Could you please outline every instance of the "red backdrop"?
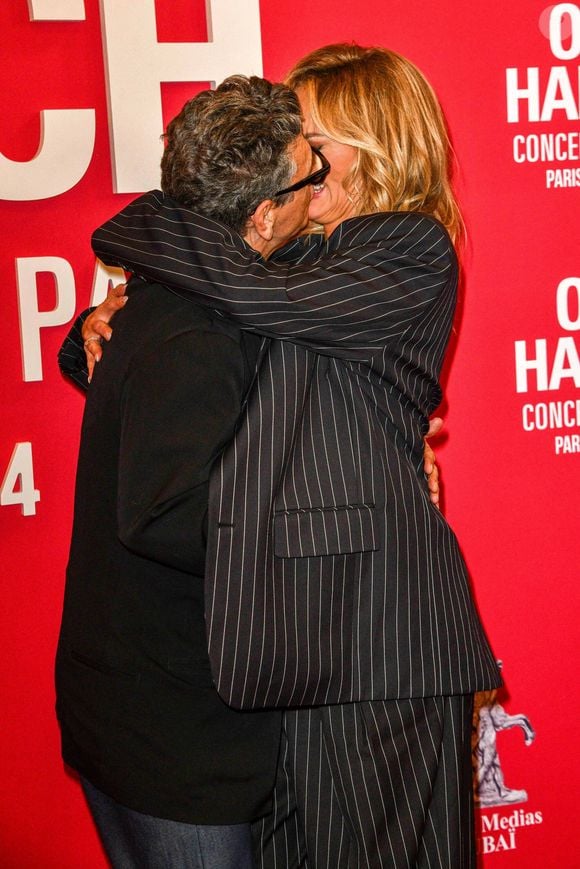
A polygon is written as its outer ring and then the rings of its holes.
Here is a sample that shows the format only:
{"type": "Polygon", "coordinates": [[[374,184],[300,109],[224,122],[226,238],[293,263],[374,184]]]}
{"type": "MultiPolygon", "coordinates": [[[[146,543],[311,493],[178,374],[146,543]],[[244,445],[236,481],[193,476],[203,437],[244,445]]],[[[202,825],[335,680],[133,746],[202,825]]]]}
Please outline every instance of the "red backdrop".
{"type": "MultiPolygon", "coordinates": [[[[574,744],[578,694],[575,677],[576,609],[580,556],[577,491],[580,448],[579,273],[580,107],[579,103],[580,5],[567,3],[547,7],[537,0],[472,4],[449,0],[281,1],[212,0],[209,26],[202,0],[11,0],[0,5],[3,45],[0,145],[1,253],[3,331],[0,454],[2,554],[2,718],[0,812],[0,866],[97,869],[106,865],[76,783],[62,768],[54,710],[53,666],[71,521],[74,472],[83,399],[58,373],[54,356],[73,316],[91,301],[95,264],[88,242],[92,229],[155,180],[146,164],[156,156],[139,120],[148,119],[160,134],[162,122],[152,103],[135,94],[153,65],[151,94],[161,94],[164,121],[198,88],[231,72],[260,72],[276,80],[304,53],[327,42],[350,40],[388,46],[408,56],[427,74],[442,100],[459,160],[458,185],[468,229],[463,296],[451,362],[446,373],[446,435],[438,450],[445,490],[444,509],[462,543],[483,617],[506,679],[506,688],[495,701],[494,741],[506,788],[525,791],[513,805],[488,805],[477,819],[484,867],[507,864],[534,869],[575,865],[577,851],[573,789],[579,773],[574,744]],[[156,14],[156,41],[183,65],[153,54],[144,23],[156,14]],[[528,718],[537,738],[526,746],[519,716],[528,718]],[[128,181],[123,173],[136,168],[148,182],[128,181]],[[206,57],[201,46],[210,33],[214,52],[206,57]],[[53,119],[41,111],[76,110],[53,119]],[[123,144],[123,118],[133,138],[123,144]]],[[[102,293],[107,279],[100,277],[94,293],[102,293]]]]}

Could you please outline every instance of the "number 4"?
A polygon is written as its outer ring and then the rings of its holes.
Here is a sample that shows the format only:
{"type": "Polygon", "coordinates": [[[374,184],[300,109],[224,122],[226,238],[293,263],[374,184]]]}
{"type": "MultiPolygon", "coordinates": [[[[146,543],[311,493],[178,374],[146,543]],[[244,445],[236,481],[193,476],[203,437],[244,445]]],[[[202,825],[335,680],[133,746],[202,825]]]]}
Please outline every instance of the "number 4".
{"type": "Polygon", "coordinates": [[[34,515],[36,512],[35,503],[40,500],[40,493],[34,486],[33,464],[32,457],[32,447],[30,441],[16,444],[0,490],[0,506],[21,504],[23,516],[34,515]]]}

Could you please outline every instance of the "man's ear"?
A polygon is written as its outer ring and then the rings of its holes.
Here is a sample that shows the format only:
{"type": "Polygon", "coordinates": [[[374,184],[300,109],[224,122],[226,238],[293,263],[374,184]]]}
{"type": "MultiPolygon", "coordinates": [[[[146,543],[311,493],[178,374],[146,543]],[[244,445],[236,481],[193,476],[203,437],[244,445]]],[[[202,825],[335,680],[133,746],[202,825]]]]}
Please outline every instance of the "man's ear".
{"type": "Polygon", "coordinates": [[[263,242],[271,241],[274,233],[276,205],[271,199],[264,199],[257,207],[248,220],[247,227],[247,237],[253,236],[263,242]]]}

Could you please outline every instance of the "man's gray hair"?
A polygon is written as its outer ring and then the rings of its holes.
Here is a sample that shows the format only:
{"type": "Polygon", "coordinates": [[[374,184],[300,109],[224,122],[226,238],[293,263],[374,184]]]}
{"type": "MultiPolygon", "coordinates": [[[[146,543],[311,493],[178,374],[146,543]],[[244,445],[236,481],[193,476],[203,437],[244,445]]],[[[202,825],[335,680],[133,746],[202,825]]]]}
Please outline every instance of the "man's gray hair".
{"type": "MultiPolygon", "coordinates": [[[[271,83],[261,78],[236,75],[228,78],[216,89],[203,91],[187,103],[167,127],[165,148],[161,165],[163,191],[180,203],[204,215],[218,220],[243,234],[247,221],[262,200],[274,197],[275,192],[289,185],[296,167],[288,152],[288,148],[301,132],[301,111],[295,92],[284,85],[271,83]]],[[[278,200],[281,204],[294,194],[288,194],[278,200]]]]}

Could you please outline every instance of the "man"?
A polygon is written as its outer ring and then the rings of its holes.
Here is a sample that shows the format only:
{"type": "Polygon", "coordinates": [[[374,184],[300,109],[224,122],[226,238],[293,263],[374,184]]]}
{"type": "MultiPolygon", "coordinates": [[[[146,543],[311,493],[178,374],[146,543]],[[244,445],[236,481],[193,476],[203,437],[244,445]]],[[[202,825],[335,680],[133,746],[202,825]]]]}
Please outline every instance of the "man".
{"type": "MultiPolygon", "coordinates": [[[[56,668],[58,711],[64,760],[80,773],[86,795],[109,858],[115,867],[249,869],[253,865],[249,823],[269,811],[280,741],[280,712],[237,712],[222,702],[213,686],[206,646],[203,587],[208,483],[211,467],[233,435],[262,350],[260,338],[241,332],[232,322],[155,285],[133,280],[129,286],[130,306],[116,318],[116,333],[88,391],[78,463],[74,523],[56,668]]],[[[293,91],[257,78],[231,77],[217,89],[196,96],[169,125],[162,167],[162,188],[182,205],[196,207],[222,221],[265,257],[305,226],[312,184],[325,175],[320,161],[302,137],[300,111],[293,91]]],[[[65,344],[60,356],[61,366],[84,385],[65,344]]]]}
{"type": "MultiPolygon", "coordinates": [[[[308,455],[309,473],[332,459],[333,466],[325,467],[324,477],[311,482],[313,495],[319,486],[341,489],[350,473],[339,449],[326,453],[325,425],[348,446],[356,429],[354,406],[349,406],[352,396],[344,394],[342,403],[328,400],[328,390],[335,390],[338,383],[333,355],[274,340],[264,350],[255,385],[250,394],[235,437],[212,473],[209,536],[213,550],[206,564],[206,606],[210,619],[209,628],[214,650],[215,679],[221,680],[219,648],[229,651],[239,642],[245,646],[232,687],[251,694],[247,705],[270,705],[261,697],[253,697],[249,678],[272,651],[273,640],[282,655],[288,685],[296,690],[295,701],[320,702],[317,697],[307,697],[301,679],[294,679],[297,659],[305,660],[301,650],[309,651],[308,618],[305,632],[298,630],[310,608],[314,614],[320,603],[314,594],[316,562],[334,568],[336,554],[345,566],[343,579],[330,577],[325,593],[335,588],[338,605],[341,585],[350,596],[348,573],[362,551],[374,552],[372,506],[355,502],[327,510],[284,510],[273,516],[273,505],[281,486],[304,485],[300,458],[308,455]],[[229,598],[228,621],[212,618],[217,603],[229,598]],[[304,437],[313,414],[326,416],[319,430],[304,437]],[[301,570],[293,573],[296,555],[304,556],[301,570]],[[255,621],[261,640],[247,626],[255,621]],[[274,613],[271,623],[264,619],[264,613],[274,613]],[[248,638],[252,647],[250,657],[246,654],[248,638]],[[305,525],[297,536],[296,522],[305,525]],[[215,550],[216,531],[221,545],[215,550]],[[275,594],[279,595],[280,605],[276,608],[275,594]],[[314,568],[309,580],[309,564],[314,568]]],[[[293,791],[291,747],[285,738],[274,811],[265,824],[264,841],[270,840],[263,857],[265,864],[283,866],[302,865],[306,859],[301,814],[293,791]]],[[[197,150],[184,137],[179,147],[187,159],[179,168],[186,181],[195,177],[200,185],[186,204],[200,212],[217,218],[214,199],[223,193],[223,160],[199,167],[197,150]]],[[[261,257],[251,254],[256,262],[268,255],[273,246],[296,230],[290,202],[276,211],[257,208],[244,237],[261,257]],[[262,235],[272,244],[266,247],[260,242],[262,235]]],[[[279,672],[263,668],[271,704],[282,705],[291,698],[279,691],[279,672]]],[[[318,256],[322,242],[316,237],[285,252],[305,258],[318,256]]],[[[334,795],[314,782],[309,794],[325,808],[334,795]]],[[[312,832],[324,834],[324,821],[317,823],[316,812],[305,820],[312,832]]],[[[229,241],[251,253],[238,234],[226,231],[229,241]]],[[[221,239],[225,227],[209,222],[209,234],[221,239]]],[[[181,200],[178,177],[172,190],[164,179],[164,187],[181,200]]],[[[323,844],[323,856],[334,869],[333,852],[323,844]]],[[[169,220],[161,233],[171,241],[174,228],[169,220]]],[[[278,298],[272,297],[270,316],[277,320],[278,298]]],[[[324,623],[333,622],[332,606],[324,614],[324,623]]],[[[256,325],[256,330],[276,334],[275,324],[270,330],[256,325]]],[[[340,629],[340,605],[336,608],[336,628],[340,629]]],[[[232,144],[236,145],[237,129],[231,126],[232,144]]],[[[239,282],[240,298],[244,298],[244,279],[239,282]]],[[[252,173],[268,171],[265,163],[252,173]]],[[[226,696],[235,706],[239,697],[226,696]]],[[[323,695],[329,686],[318,683],[323,695]]],[[[314,676],[318,662],[312,658],[314,676]]],[[[328,703],[337,702],[327,693],[328,703]]],[[[358,458],[371,459],[362,452],[358,458]]]]}

